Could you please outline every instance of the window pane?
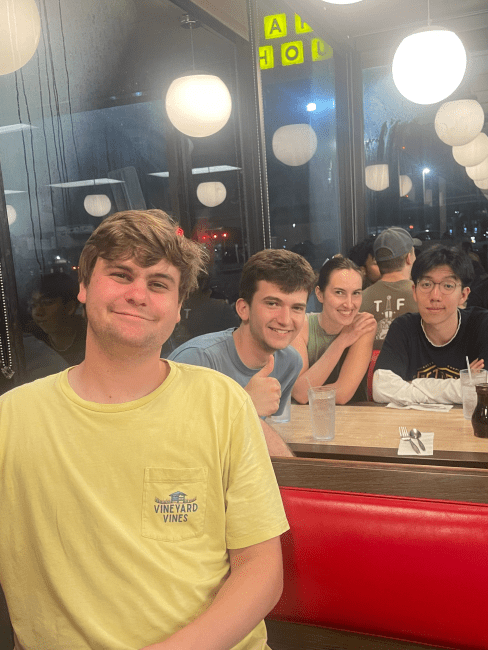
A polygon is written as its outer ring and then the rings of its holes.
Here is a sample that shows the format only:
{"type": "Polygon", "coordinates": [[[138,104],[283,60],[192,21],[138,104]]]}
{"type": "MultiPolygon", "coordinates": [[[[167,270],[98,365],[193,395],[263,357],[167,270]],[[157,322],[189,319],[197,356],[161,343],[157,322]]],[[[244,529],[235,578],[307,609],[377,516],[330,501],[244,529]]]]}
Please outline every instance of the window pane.
{"type": "Polygon", "coordinates": [[[291,249],[304,255],[315,268],[319,268],[324,260],[340,250],[338,181],[336,142],[335,53],[323,34],[318,33],[298,16],[288,4],[268,2],[261,0],[257,3],[260,34],[260,63],[263,96],[272,247],[291,249]]]}

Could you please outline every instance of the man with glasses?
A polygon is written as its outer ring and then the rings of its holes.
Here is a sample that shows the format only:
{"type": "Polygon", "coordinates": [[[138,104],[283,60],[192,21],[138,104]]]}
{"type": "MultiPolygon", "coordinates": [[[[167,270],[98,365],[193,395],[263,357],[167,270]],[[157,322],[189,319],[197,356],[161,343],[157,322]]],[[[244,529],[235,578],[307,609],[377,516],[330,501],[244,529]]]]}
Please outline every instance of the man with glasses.
{"type": "Polygon", "coordinates": [[[488,310],[476,307],[460,309],[466,302],[474,275],[472,264],[468,256],[458,249],[438,246],[431,248],[419,255],[412,268],[413,294],[419,310],[418,314],[404,314],[392,322],[377,362],[373,380],[373,399],[378,402],[392,402],[402,405],[417,403],[431,404],[436,403],[462,403],[459,371],[466,367],[466,356],[472,368],[484,368],[484,359],[488,359],[488,310]]]}

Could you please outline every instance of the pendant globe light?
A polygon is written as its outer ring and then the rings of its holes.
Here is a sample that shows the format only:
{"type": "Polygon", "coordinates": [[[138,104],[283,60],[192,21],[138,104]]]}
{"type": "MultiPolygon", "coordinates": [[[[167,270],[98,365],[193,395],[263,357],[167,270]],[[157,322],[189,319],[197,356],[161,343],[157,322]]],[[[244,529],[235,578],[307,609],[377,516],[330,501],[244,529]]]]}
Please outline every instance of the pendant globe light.
{"type": "Polygon", "coordinates": [[[395,53],[392,66],[393,81],[401,94],[412,102],[419,104],[432,104],[441,101],[453,93],[462,81],[466,70],[467,58],[465,49],[459,37],[453,32],[440,27],[431,26],[430,15],[430,4],[428,0],[428,26],[406,37],[401,43],[395,53]]]}
{"type": "Polygon", "coordinates": [[[196,191],[198,199],[202,204],[208,207],[215,207],[221,204],[226,199],[227,192],[224,184],[220,182],[205,182],[199,184],[196,191]]]}
{"type": "Polygon", "coordinates": [[[406,196],[411,190],[413,186],[413,185],[412,181],[408,175],[400,175],[399,178],[399,185],[400,197],[406,196]]]}
{"type": "Polygon", "coordinates": [[[35,0],[0,0],[0,75],[5,75],[16,71],[26,64],[33,56],[38,46],[41,28],[39,14],[35,0]]]}
{"type": "Polygon", "coordinates": [[[16,221],[17,217],[17,213],[15,209],[12,205],[7,204],[6,207],[7,212],[8,224],[11,225],[16,221]]]}
{"type": "Polygon", "coordinates": [[[474,181],[474,184],[480,189],[484,192],[488,191],[488,178],[485,179],[477,181],[474,181]]]}
{"type": "Polygon", "coordinates": [[[273,133],[272,144],[273,153],[279,161],[289,166],[300,166],[309,162],[316,152],[318,143],[316,134],[313,128],[307,124],[293,124],[280,127],[273,133]]]}
{"type": "Polygon", "coordinates": [[[488,157],[483,162],[475,166],[470,166],[466,167],[466,172],[469,177],[474,181],[478,181],[485,180],[488,176],[488,157]]]}
{"type": "Polygon", "coordinates": [[[376,164],[372,165],[365,166],[365,184],[370,190],[377,191],[382,191],[389,187],[389,173],[388,164],[376,164]]]}
{"type": "Polygon", "coordinates": [[[110,212],[112,206],[109,197],[104,194],[99,194],[95,195],[87,195],[84,200],[84,205],[86,212],[92,216],[100,218],[106,215],[110,212]]]}
{"type": "Polygon", "coordinates": [[[462,146],[471,142],[481,131],[483,127],[485,119],[484,111],[481,105],[475,100],[459,100],[455,101],[447,102],[441,105],[436,114],[434,124],[436,133],[441,141],[451,146],[462,146]]]}
{"type": "Polygon", "coordinates": [[[488,136],[484,133],[479,133],[473,140],[465,145],[459,146],[455,146],[452,148],[453,156],[457,163],[465,167],[478,165],[479,164],[488,157],[488,136]]]}
{"type": "Polygon", "coordinates": [[[176,79],[171,83],[166,95],[165,104],[167,115],[173,125],[181,132],[191,137],[206,137],[212,135],[222,129],[229,119],[232,108],[232,100],[228,88],[220,78],[214,75],[199,73],[195,71],[193,40],[192,30],[200,25],[199,21],[192,19],[188,15],[184,15],[181,21],[181,26],[190,30],[193,67],[193,71],[176,79]]]}

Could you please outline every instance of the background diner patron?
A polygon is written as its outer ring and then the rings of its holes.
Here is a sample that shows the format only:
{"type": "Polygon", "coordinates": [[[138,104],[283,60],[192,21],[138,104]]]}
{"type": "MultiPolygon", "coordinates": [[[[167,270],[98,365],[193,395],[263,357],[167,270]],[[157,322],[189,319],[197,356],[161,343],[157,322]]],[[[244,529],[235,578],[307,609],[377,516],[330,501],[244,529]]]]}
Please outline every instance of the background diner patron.
{"type": "Polygon", "coordinates": [[[349,259],[338,256],[326,262],[321,268],[315,293],[322,306],[322,312],[308,314],[300,333],[293,343],[302,358],[303,368],[293,388],[292,395],[297,402],[305,405],[308,401],[308,388],[317,386],[329,385],[336,390],[336,403],[341,404],[367,400],[365,377],[371,357],[373,341],[376,330],[376,321],[371,314],[359,312],[362,299],[362,275],[356,264],[349,259]]]}
{"type": "Polygon", "coordinates": [[[412,239],[409,233],[402,228],[392,227],[379,234],[374,243],[374,252],[376,261],[381,274],[381,278],[363,291],[362,310],[372,314],[377,322],[377,329],[373,349],[380,351],[392,320],[401,314],[418,311],[416,302],[413,297],[411,274],[412,266],[415,260],[414,245],[421,245],[420,240],[412,239]]]}
{"type": "MultiPolygon", "coordinates": [[[[186,342],[169,355],[168,359],[215,369],[234,379],[249,393],[260,417],[282,414],[302,364],[299,354],[290,345],[300,331],[303,325],[307,300],[315,281],[315,275],[311,266],[301,255],[288,250],[267,249],[254,254],[244,265],[241,277],[236,310],[242,322],[238,328],[203,335],[186,342]]],[[[292,453],[276,431],[262,418],[261,423],[270,454],[277,456],[292,456],[292,453]]]]}
{"type": "Polygon", "coordinates": [[[469,285],[474,275],[471,261],[465,253],[456,248],[438,246],[428,249],[419,255],[412,268],[413,294],[419,310],[419,314],[406,314],[398,317],[392,323],[377,361],[373,379],[373,399],[378,402],[392,402],[402,405],[414,403],[462,403],[459,373],[466,365],[467,356],[472,368],[484,368],[484,360],[488,358],[488,311],[478,307],[462,308],[469,294],[469,285]]]}

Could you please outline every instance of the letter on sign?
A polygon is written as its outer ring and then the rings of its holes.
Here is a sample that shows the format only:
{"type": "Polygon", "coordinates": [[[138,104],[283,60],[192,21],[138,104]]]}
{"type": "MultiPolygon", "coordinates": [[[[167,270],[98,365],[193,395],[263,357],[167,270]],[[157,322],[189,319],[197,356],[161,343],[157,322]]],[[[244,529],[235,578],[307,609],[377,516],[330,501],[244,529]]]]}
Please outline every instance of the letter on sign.
{"type": "Polygon", "coordinates": [[[259,51],[260,69],[269,69],[274,68],[274,57],[273,46],[269,45],[270,46],[263,46],[259,47],[259,51]]]}
{"type": "Polygon", "coordinates": [[[326,60],[333,57],[333,48],[323,40],[320,38],[313,38],[311,41],[311,51],[312,61],[319,61],[326,60]]]}
{"type": "Polygon", "coordinates": [[[265,39],[279,38],[287,36],[287,18],[285,13],[267,16],[264,17],[264,31],[265,39]]]}
{"type": "Polygon", "coordinates": [[[302,41],[295,41],[293,42],[283,43],[281,46],[281,57],[283,66],[287,66],[297,64],[302,64],[304,61],[303,45],[302,41]]]}
{"type": "Polygon", "coordinates": [[[313,30],[310,26],[301,19],[301,17],[296,14],[295,15],[295,30],[296,34],[302,34],[312,32],[313,30]]]}

